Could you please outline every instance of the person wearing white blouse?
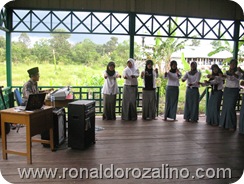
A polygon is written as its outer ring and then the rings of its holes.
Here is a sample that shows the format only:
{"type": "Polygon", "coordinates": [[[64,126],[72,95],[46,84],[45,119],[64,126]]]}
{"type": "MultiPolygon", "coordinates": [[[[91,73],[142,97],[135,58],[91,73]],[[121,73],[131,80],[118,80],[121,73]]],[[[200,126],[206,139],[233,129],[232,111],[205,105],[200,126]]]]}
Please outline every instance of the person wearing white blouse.
{"type": "Polygon", "coordinates": [[[201,72],[197,70],[197,64],[196,62],[192,62],[190,66],[191,66],[191,70],[184,75],[182,79],[182,82],[185,82],[187,79],[187,85],[185,101],[184,114],[184,118],[187,122],[191,122],[194,123],[198,122],[199,116],[199,95],[200,97],[199,91],[199,87],[201,76],[201,72]]]}
{"type": "Polygon", "coordinates": [[[218,126],[220,121],[220,109],[223,93],[223,84],[224,80],[223,78],[223,74],[221,70],[217,64],[213,64],[211,67],[212,71],[212,73],[211,75],[207,75],[207,78],[209,78],[209,80],[205,80],[203,85],[207,85],[206,86],[210,85],[211,87],[211,93],[208,101],[207,110],[207,118],[206,120],[207,124],[214,126],[218,126]]]}
{"type": "Polygon", "coordinates": [[[134,59],[130,58],[127,61],[127,67],[124,69],[123,74],[123,78],[125,79],[124,84],[123,90],[122,109],[122,120],[137,120],[137,107],[136,103],[138,88],[138,82],[137,78],[139,77],[139,70],[136,68],[134,59]]]}
{"type": "Polygon", "coordinates": [[[170,70],[164,74],[164,78],[168,80],[167,83],[166,89],[165,106],[164,117],[164,121],[168,120],[166,119],[168,118],[172,118],[170,119],[176,120],[176,116],[178,104],[179,88],[180,82],[179,84],[179,79],[180,79],[182,75],[180,71],[178,70],[177,66],[177,62],[174,60],[170,62],[170,70]]]}
{"type": "Polygon", "coordinates": [[[116,95],[117,93],[118,95],[119,91],[117,83],[117,78],[119,78],[121,77],[115,69],[115,63],[113,62],[109,62],[107,66],[107,69],[108,70],[104,71],[104,80],[105,78],[104,84],[102,89],[103,99],[103,120],[116,120],[115,110],[116,102],[116,95]]]}
{"type": "Polygon", "coordinates": [[[222,110],[220,118],[220,124],[219,126],[223,128],[228,129],[231,131],[235,131],[237,122],[236,109],[235,111],[237,100],[238,100],[240,87],[239,82],[242,76],[242,72],[238,71],[237,65],[238,63],[236,59],[232,59],[229,64],[229,69],[223,77],[227,78],[226,79],[226,81],[223,96],[223,103],[222,110]]]}
{"type": "MultiPolygon", "coordinates": [[[[242,92],[241,91],[242,99],[242,103],[240,111],[239,122],[239,132],[240,134],[244,134],[244,93],[242,92]]],[[[243,79],[240,83],[241,88],[243,89],[244,87],[244,83],[243,79]]],[[[240,67],[239,69],[243,75],[244,72],[240,67]]]]}

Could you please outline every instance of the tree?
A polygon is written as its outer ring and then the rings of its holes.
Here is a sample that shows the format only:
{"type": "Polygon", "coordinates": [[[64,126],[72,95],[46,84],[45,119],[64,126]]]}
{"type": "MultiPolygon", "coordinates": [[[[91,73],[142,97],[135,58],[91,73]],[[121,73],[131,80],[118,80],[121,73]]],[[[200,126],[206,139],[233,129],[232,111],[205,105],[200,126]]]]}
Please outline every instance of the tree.
{"type": "MultiPolygon", "coordinates": [[[[187,40],[188,39],[181,40],[178,38],[174,38],[173,36],[177,35],[176,34],[176,30],[177,26],[176,24],[170,24],[170,31],[172,37],[168,37],[169,38],[163,39],[161,36],[161,34],[158,30],[157,35],[157,37],[155,37],[155,43],[153,47],[151,48],[153,51],[153,53],[147,52],[146,51],[146,55],[150,58],[153,59],[156,64],[157,64],[159,69],[159,73],[163,73],[163,71],[167,71],[169,68],[169,62],[170,64],[172,54],[177,51],[183,49],[187,40]],[[164,68],[161,67],[164,66],[164,68]]],[[[177,18],[173,21],[177,23],[177,18]]],[[[145,47],[148,48],[148,46],[145,47]]]]}
{"type": "Polygon", "coordinates": [[[57,29],[51,34],[52,38],[51,40],[50,38],[50,43],[53,53],[55,53],[55,56],[58,62],[59,62],[61,58],[69,58],[71,55],[71,45],[68,40],[70,38],[70,34],[64,32],[66,31],[62,29],[57,29]]]}
{"type": "Polygon", "coordinates": [[[29,48],[31,44],[31,41],[28,35],[26,34],[28,33],[21,33],[18,39],[19,43],[22,43],[24,47],[25,46],[27,48],[29,48]]]}
{"type": "MultiPolygon", "coordinates": [[[[232,54],[233,54],[234,50],[233,52],[233,46],[230,45],[230,42],[225,40],[226,41],[215,40],[210,43],[212,45],[213,51],[212,50],[209,54],[208,52],[208,56],[211,56],[218,53],[222,51],[226,51],[232,54]]],[[[243,62],[244,50],[243,52],[242,47],[244,44],[244,35],[240,40],[238,44],[238,50],[239,48],[238,56],[238,60],[242,62],[243,62]]],[[[226,61],[223,62],[226,63],[226,61]]],[[[229,61],[229,58],[228,59],[229,61]]]]}
{"type": "Polygon", "coordinates": [[[95,43],[93,43],[90,39],[86,39],[82,42],[77,44],[72,48],[72,57],[74,61],[75,62],[80,63],[84,63],[88,64],[96,62],[100,55],[97,51],[96,49],[97,47],[95,43]]]}
{"type": "Polygon", "coordinates": [[[105,53],[111,54],[109,53],[111,53],[115,50],[118,44],[118,38],[116,37],[111,37],[109,41],[105,44],[104,43],[104,47],[105,53]]]}
{"type": "Polygon", "coordinates": [[[116,64],[116,65],[121,66],[125,66],[126,64],[126,62],[129,57],[129,51],[130,49],[129,42],[125,40],[126,41],[122,41],[124,42],[118,44],[118,45],[115,49],[110,55],[111,60],[117,63],[116,64]]]}
{"type": "Polygon", "coordinates": [[[5,60],[6,53],[5,55],[6,51],[6,46],[5,48],[6,43],[5,42],[5,38],[2,36],[0,36],[0,62],[4,62],[6,59],[5,60]]]}
{"type": "Polygon", "coordinates": [[[200,40],[198,39],[191,39],[191,43],[190,46],[199,46],[200,44],[200,40]]]}
{"type": "MultiPolygon", "coordinates": [[[[152,47],[153,53],[148,53],[147,51],[147,56],[154,60],[154,61],[158,66],[160,74],[161,73],[163,73],[163,71],[167,71],[169,68],[169,62],[170,64],[172,54],[177,51],[183,49],[185,45],[186,39],[182,41],[180,39],[176,38],[168,38],[164,40],[163,39],[162,37],[156,37],[154,46],[152,47]],[[164,66],[164,68],[161,67],[164,66]]],[[[160,33],[157,34],[160,35],[160,33]]]]}
{"type": "Polygon", "coordinates": [[[222,51],[227,51],[231,53],[233,53],[233,48],[231,47],[229,42],[228,41],[224,41],[224,43],[223,45],[223,41],[217,40],[215,40],[210,43],[213,47],[213,51],[212,51],[207,55],[210,56],[211,56],[222,51]]]}
{"type": "Polygon", "coordinates": [[[37,41],[34,45],[31,51],[33,55],[35,55],[40,63],[46,62],[50,62],[50,64],[53,60],[53,52],[51,47],[50,44],[49,40],[45,39],[40,39],[42,40],[37,41]]]}

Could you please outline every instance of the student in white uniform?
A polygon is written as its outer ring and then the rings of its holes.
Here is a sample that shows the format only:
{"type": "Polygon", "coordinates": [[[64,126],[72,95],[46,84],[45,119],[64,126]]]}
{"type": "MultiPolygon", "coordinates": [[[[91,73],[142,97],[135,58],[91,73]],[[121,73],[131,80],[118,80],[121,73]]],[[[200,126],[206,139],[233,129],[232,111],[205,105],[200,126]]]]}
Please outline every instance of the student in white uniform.
{"type": "Polygon", "coordinates": [[[124,69],[123,74],[123,78],[125,79],[124,84],[123,90],[122,109],[122,120],[130,120],[134,121],[137,120],[137,107],[136,103],[138,88],[138,82],[137,78],[139,77],[139,70],[136,68],[134,59],[131,58],[127,60],[127,67],[124,69]]]}
{"type": "Polygon", "coordinates": [[[106,72],[105,70],[104,73],[104,80],[105,78],[104,84],[102,89],[103,99],[103,120],[116,120],[115,110],[116,102],[116,94],[120,93],[119,92],[117,82],[117,78],[119,78],[121,77],[115,69],[115,63],[113,62],[109,62],[107,66],[106,72]]]}
{"type": "Polygon", "coordinates": [[[180,79],[182,75],[180,71],[178,70],[177,66],[177,62],[174,60],[170,62],[170,69],[167,73],[166,71],[164,77],[165,78],[169,81],[167,81],[166,92],[165,108],[164,117],[164,121],[168,120],[166,119],[168,118],[172,118],[170,119],[176,120],[176,116],[178,105],[179,88],[180,82],[179,84],[179,79],[180,79]]]}
{"type": "Polygon", "coordinates": [[[212,71],[212,74],[207,76],[210,79],[207,81],[205,81],[205,85],[210,85],[211,87],[211,93],[208,101],[207,112],[207,118],[206,120],[207,124],[214,126],[218,126],[219,125],[220,117],[220,109],[223,93],[222,88],[223,90],[223,83],[224,79],[223,78],[223,74],[221,70],[217,64],[213,64],[211,67],[212,71]]]}
{"type": "Polygon", "coordinates": [[[156,68],[154,71],[153,66],[153,61],[151,60],[147,60],[146,63],[145,70],[141,72],[141,78],[143,79],[144,85],[143,91],[142,94],[142,119],[147,120],[152,120],[156,118],[156,79],[158,76],[158,71],[156,68]]]}
{"type": "Polygon", "coordinates": [[[242,74],[237,68],[237,64],[238,64],[236,59],[232,59],[229,64],[229,69],[223,77],[227,78],[226,79],[224,91],[223,96],[223,103],[222,110],[220,118],[220,124],[219,126],[223,128],[228,129],[231,131],[235,131],[237,122],[236,109],[235,111],[237,100],[238,100],[240,87],[239,82],[242,76],[242,74]]]}
{"type": "MultiPolygon", "coordinates": [[[[240,134],[244,134],[244,95],[242,92],[241,96],[242,94],[242,103],[240,111],[239,124],[239,132],[240,134]]],[[[244,87],[244,83],[243,79],[240,83],[240,85],[243,89],[244,87]]],[[[242,73],[243,75],[244,72],[244,70],[243,72],[240,68],[240,70],[242,73]]]]}
{"type": "Polygon", "coordinates": [[[191,65],[191,70],[184,75],[182,79],[182,82],[185,82],[187,79],[187,85],[185,103],[184,114],[184,118],[187,122],[191,122],[194,123],[198,122],[199,116],[199,95],[200,97],[199,91],[199,87],[201,76],[200,70],[199,72],[197,69],[197,64],[196,62],[192,62],[191,65]]]}

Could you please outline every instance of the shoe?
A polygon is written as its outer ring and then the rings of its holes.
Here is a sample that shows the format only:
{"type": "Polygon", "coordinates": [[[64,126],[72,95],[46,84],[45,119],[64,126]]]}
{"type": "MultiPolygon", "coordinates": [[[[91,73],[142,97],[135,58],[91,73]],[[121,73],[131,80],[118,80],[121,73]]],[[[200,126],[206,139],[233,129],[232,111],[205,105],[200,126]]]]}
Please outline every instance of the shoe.
{"type": "Polygon", "coordinates": [[[18,127],[17,126],[16,124],[11,124],[11,129],[14,130],[18,127]]]}

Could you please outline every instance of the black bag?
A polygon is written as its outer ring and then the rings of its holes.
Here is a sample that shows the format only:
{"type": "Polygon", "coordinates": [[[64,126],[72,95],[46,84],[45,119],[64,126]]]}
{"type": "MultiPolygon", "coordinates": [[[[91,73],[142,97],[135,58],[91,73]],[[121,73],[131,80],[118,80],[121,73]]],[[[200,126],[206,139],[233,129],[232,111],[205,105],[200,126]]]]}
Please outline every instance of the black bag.
{"type": "MultiPolygon", "coordinates": [[[[10,124],[9,123],[5,123],[5,131],[7,135],[10,131],[10,124]]],[[[1,134],[1,125],[0,127],[0,136],[1,134]]]]}
{"type": "MultiPolygon", "coordinates": [[[[53,130],[54,148],[56,149],[60,147],[64,142],[66,138],[66,117],[65,108],[55,108],[53,111],[53,130]]],[[[41,133],[41,139],[46,140],[50,140],[50,136],[49,131],[45,131],[41,133]]],[[[42,143],[44,147],[50,147],[50,145],[48,144],[42,143]]]]}

